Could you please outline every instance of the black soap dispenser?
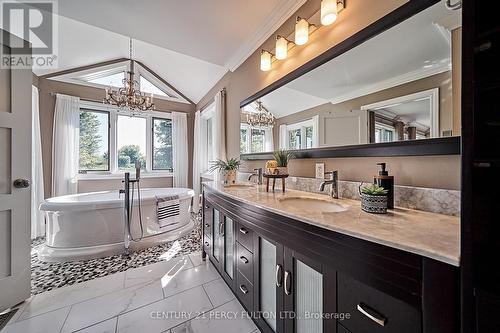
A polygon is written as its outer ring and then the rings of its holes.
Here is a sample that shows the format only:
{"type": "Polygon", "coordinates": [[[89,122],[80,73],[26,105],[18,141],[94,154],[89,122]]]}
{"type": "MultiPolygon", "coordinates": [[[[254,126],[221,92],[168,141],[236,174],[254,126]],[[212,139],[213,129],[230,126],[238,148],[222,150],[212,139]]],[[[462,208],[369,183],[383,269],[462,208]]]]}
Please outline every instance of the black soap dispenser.
{"type": "Polygon", "coordinates": [[[384,188],[384,189],[388,190],[388,194],[387,207],[389,209],[393,209],[394,207],[394,178],[393,176],[389,176],[388,171],[386,171],[386,163],[377,163],[377,165],[381,167],[381,169],[378,174],[374,176],[374,184],[384,188]]]}

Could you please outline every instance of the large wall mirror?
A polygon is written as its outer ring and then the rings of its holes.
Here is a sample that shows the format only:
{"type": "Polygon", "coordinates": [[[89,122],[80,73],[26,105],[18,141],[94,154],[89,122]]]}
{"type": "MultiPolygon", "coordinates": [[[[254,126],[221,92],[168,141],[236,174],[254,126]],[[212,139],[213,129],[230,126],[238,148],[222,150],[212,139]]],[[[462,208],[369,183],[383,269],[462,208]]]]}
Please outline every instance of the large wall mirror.
{"type": "Polygon", "coordinates": [[[278,87],[257,94],[241,103],[240,151],[242,155],[269,152],[280,148],[300,151],[362,145],[385,146],[389,143],[395,143],[399,146],[415,146],[415,141],[419,141],[419,146],[434,142],[448,142],[448,148],[453,147],[448,153],[457,153],[460,131],[461,98],[460,94],[461,40],[461,11],[447,9],[444,1],[439,1],[369,39],[307,72],[301,74],[278,87]],[[275,119],[270,121],[271,114],[275,119]]]}

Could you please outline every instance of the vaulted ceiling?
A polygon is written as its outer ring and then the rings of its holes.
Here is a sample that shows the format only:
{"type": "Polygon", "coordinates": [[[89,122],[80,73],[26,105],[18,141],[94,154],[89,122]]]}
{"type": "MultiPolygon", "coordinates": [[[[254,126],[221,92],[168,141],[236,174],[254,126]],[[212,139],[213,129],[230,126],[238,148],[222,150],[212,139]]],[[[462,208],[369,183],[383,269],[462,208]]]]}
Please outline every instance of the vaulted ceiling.
{"type": "Polygon", "coordinates": [[[196,103],[200,100],[213,85],[228,71],[236,68],[297,9],[303,4],[305,0],[151,0],[144,1],[128,0],[65,0],[58,2],[58,24],[59,48],[57,69],[36,69],[35,74],[42,75],[93,64],[109,60],[127,57],[129,51],[128,38],[132,37],[134,41],[133,57],[146,65],[196,103]]]}

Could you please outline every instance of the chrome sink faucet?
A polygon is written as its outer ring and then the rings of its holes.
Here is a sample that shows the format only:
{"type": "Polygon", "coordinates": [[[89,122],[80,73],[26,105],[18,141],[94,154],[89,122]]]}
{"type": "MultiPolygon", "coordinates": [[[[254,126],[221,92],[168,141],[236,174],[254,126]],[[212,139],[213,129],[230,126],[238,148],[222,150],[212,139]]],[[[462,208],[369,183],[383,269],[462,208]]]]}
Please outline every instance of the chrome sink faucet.
{"type": "Polygon", "coordinates": [[[338,169],[334,171],[326,172],[325,175],[330,175],[330,179],[324,181],[320,184],[319,191],[324,191],[325,184],[326,185],[331,185],[330,194],[331,197],[337,199],[339,198],[338,193],[338,169]]]}
{"type": "Polygon", "coordinates": [[[254,168],[254,173],[250,174],[248,177],[248,181],[250,181],[253,176],[257,176],[258,178],[258,185],[262,185],[263,183],[263,169],[261,168],[256,168],[255,170],[254,168]]]}

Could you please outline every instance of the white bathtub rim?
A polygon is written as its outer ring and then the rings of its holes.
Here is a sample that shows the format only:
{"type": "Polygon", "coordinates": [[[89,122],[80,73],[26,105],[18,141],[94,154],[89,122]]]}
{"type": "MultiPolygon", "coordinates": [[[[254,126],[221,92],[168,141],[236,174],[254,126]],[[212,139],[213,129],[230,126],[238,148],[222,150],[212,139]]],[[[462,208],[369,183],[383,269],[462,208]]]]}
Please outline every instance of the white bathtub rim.
{"type": "MultiPolygon", "coordinates": [[[[95,195],[100,195],[113,193],[117,193],[116,189],[115,191],[104,191],[84,193],[75,194],[49,198],[45,200],[40,204],[39,208],[41,211],[52,212],[68,211],[87,210],[118,208],[124,208],[124,200],[123,193],[121,197],[111,198],[106,200],[90,201],[69,201],[68,198],[95,195]]],[[[194,190],[187,188],[143,188],[140,192],[154,190],[170,190],[174,189],[186,192],[182,194],[178,194],[180,200],[192,199],[195,195],[194,190]]],[[[141,203],[144,204],[148,201],[154,201],[154,196],[149,196],[145,198],[141,196],[141,203]]],[[[137,193],[135,193],[133,207],[138,206],[137,193]]]]}
{"type": "MultiPolygon", "coordinates": [[[[125,253],[124,242],[98,245],[82,247],[62,248],[53,247],[43,244],[38,251],[37,255],[39,260],[46,262],[71,262],[75,261],[96,259],[119,254],[125,253]]],[[[144,238],[138,242],[130,242],[130,249],[134,251],[154,246],[183,237],[193,230],[195,225],[194,221],[190,219],[189,223],[177,229],[173,230],[160,234],[149,236],[144,238]],[[167,232],[168,236],[164,236],[167,232]]]]}

